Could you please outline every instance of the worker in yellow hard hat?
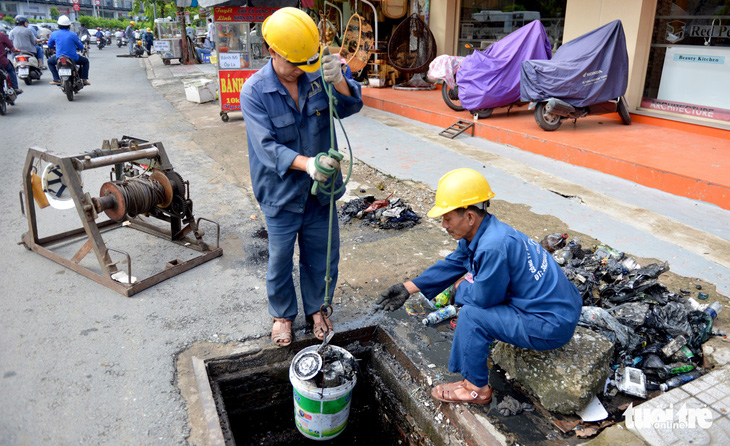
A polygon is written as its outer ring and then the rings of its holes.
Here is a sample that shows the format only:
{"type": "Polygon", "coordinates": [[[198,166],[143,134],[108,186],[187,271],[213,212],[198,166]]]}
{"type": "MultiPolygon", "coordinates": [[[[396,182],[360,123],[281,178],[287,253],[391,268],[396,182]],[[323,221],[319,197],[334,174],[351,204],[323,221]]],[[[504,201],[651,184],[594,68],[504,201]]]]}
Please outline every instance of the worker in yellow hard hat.
{"type": "Polygon", "coordinates": [[[134,37],[135,30],[134,29],[135,23],[134,21],[130,21],[129,25],[126,27],[125,31],[125,35],[128,40],[128,45],[129,55],[133,55],[134,51],[135,38],[134,37]]]}
{"type": "MultiPolygon", "coordinates": [[[[251,178],[255,196],[266,218],[269,246],[267,289],[270,314],[274,317],[271,339],[278,346],[288,346],[292,341],[292,325],[298,313],[297,297],[292,277],[294,245],[298,242],[300,286],[304,315],[313,322],[313,333],[320,341],[333,328],[328,316],[319,312],[327,288],[325,278],[329,259],[331,283],[329,289],[331,298],[337,278],[339,255],[339,234],[337,217],[329,212],[329,197],[322,190],[329,191],[332,180],[338,189],[343,182],[337,154],[327,153],[331,149],[337,151],[337,143],[332,147],[328,90],[332,90],[337,116],[344,118],[358,112],[363,105],[359,83],[343,77],[340,56],[320,47],[318,30],[312,19],[299,9],[286,7],[277,10],[262,23],[261,34],[267,46],[270,59],[266,65],[246,80],[240,94],[240,105],[246,128],[251,178]],[[327,256],[329,223],[333,219],[330,257],[327,256]],[[324,185],[315,196],[310,193],[314,181],[324,185]]],[[[335,198],[339,198],[345,191],[340,191],[335,198]]]]}
{"type": "Polygon", "coordinates": [[[421,291],[427,298],[433,298],[450,285],[454,285],[454,304],[460,308],[448,366],[452,373],[461,373],[464,379],[458,382],[438,385],[432,389],[432,397],[440,402],[489,404],[492,395],[487,364],[491,345],[496,340],[533,350],[552,350],[565,345],[572,337],[581,313],[582,299],[578,290],[567,278],[557,263],[540,244],[488,213],[489,202],[495,195],[486,179],[476,170],[463,168],[448,172],[439,180],[434,207],[427,213],[430,218],[442,217],[442,226],[458,243],[457,249],[413,280],[394,285],[384,292],[377,302],[379,308],[391,311],[400,308],[411,294],[421,291]]]}

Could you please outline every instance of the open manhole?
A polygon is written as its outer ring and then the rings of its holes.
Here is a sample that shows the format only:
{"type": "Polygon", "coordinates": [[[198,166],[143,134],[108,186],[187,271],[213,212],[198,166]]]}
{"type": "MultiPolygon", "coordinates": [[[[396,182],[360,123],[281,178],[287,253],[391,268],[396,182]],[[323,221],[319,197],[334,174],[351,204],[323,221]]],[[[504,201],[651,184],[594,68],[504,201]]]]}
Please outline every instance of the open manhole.
{"type": "Polygon", "coordinates": [[[308,439],[299,432],[295,424],[294,390],[289,375],[289,368],[294,355],[315,343],[313,339],[295,342],[290,349],[269,348],[247,353],[204,360],[193,358],[195,373],[205,414],[210,444],[243,445],[295,445],[311,443],[338,445],[401,445],[408,444],[429,445],[448,444],[460,437],[455,428],[442,422],[433,405],[418,403],[431,397],[421,389],[429,387],[418,383],[421,379],[416,368],[394,343],[387,332],[379,327],[368,327],[336,334],[330,344],[344,348],[355,357],[358,367],[357,384],[352,391],[349,418],[346,428],[336,437],[325,442],[308,439]]]}

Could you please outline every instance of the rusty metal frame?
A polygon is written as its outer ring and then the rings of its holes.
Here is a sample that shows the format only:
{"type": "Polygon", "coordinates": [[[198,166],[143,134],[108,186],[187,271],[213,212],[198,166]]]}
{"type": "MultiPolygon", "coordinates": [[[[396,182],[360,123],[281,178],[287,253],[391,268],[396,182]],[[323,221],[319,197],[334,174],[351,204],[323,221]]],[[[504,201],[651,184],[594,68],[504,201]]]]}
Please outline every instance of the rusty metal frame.
{"type": "Polygon", "coordinates": [[[103,221],[97,224],[97,215],[89,195],[84,192],[78,171],[119,164],[126,161],[152,159],[165,169],[171,167],[161,142],[150,143],[136,139],[130,147],[119,150],[115,143],[111,146],[106,142],[102,148],[108,150],[103,156],[92,157],[87,154],[64,156],[39,148],[29,148],[23,170],[22,190],[20,194],[21,208],[28,221],[28,232],[24,233],[20,242],[27,248],[123,295],[129,297],[143,290],[222,255],[220,244],[220,225],[212,220],[198,218],[213,223],[218,227],[215,247],[208,246],[197,233],[197,223],[193,221],[188,226],[196,224],[196,238],[184,237],[174,241],[170,232],[137,218],[126,218],[125,222],[103,221]],[[69,191],[82,224],[80,228],[40,238],[32,190],[31,175],[36,159],[58,165],[66,181],[69,191]],[[121,227],[127,226],[198,251],[199,255],[187,261],[175,259],[167,262],[163,270],[131,284],[131,257],[126,252],[106,246],[101,233],[121,227]],[[66,242],[83,240],[84,235],[87,239],[83,245],[70,259],[62,256],[51,250],[54,245],[66,242]],[[111,276],[119,270],[110,255],[110,250],[126,256],[128,283],[117,282],[111,276]],[[101,269],[101,274],[79,264],[90,251],[94,253],[101,269]]]}

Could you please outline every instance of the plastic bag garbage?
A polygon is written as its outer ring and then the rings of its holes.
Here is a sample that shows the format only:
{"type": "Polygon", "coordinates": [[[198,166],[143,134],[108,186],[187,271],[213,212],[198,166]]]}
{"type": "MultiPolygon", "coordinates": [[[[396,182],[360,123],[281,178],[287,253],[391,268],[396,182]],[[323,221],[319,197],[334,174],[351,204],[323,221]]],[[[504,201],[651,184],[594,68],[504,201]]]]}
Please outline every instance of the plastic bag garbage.
{"type": "Polygon", "coordinates": [[[501,415],[506,416],[518,415],[524,411],[533,411],[535,407],[531,404],[527,403],[521,403],[511,396],[507,395],[503,399],[497,406],[497,410],[501,415]]]}
{"type": "Polygon", "coordinates": [[[351,223],[353,219],[358,219],[362,220],[361,225],[371,226],[383,229],[402,229],[412,227],[420,223],[421,217],[411,209],[412,208],[399,198],[388,200],[376,200],[374,196],[365,196],[367,197],[357,198],[345,203],[341,206],[338,214],[341,222],[345,224],[351,223]]]}
{"type": "Polygon", "coordinates": [[[672,301],[662,305],[654,305],[652,309],[647,313],[646,326],[662,331],[673,338],[680,336],[684,336],[689,339],[692,333],[692,329],[687,319],[687,317],[691,308],[688,303],[672,301]]]}
{"type": "Polygon", "coordinates": [[[649,303],[633,302],[620,305],[608,310],[608,312],[616,318],[622,324],[635,328],[643,326],[646,320],[647,315],[650,309],[649,303]]]}
{"type": "Polygon", "coordinates": [[[591,306],[583,306],[578,324],[584,326],[591,328],[595,328],[614,343],[618,343],[621,351],[630,352],[634,350],[639,344],[639,337],[628,327],[622,324],[604,309],[599,307],[591,306]]]}

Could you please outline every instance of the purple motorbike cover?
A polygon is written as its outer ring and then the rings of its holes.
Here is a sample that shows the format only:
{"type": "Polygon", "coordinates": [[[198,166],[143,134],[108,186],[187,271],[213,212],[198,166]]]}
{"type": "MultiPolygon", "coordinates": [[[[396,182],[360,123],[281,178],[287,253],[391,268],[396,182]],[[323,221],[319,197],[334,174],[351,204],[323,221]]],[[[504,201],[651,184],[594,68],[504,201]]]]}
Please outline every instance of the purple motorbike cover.
{"type": "Polygon", "coordinates": [[[523,62],[521,69],[521,100],[537,102],[553,98],[558,98],[577,107],[592,105],[615,99],[625,94],[628,83],[628,58],[623,28],[620,20],[616,20],[566,43],[559,48],[550,61],[533,60],[523,62]]]}
{"type": "Polygon", "coordinates": [[[531,59],[550,59],[552,53],[550,43],[544,27],[538,19],[516,30],[493,44],[484,51],[476,51],[472,54],[464,58],[457,73],[458,94],[462,107],[470,111],[507,105],[520,100],[520,67],[522,62],[531,59]]]}

